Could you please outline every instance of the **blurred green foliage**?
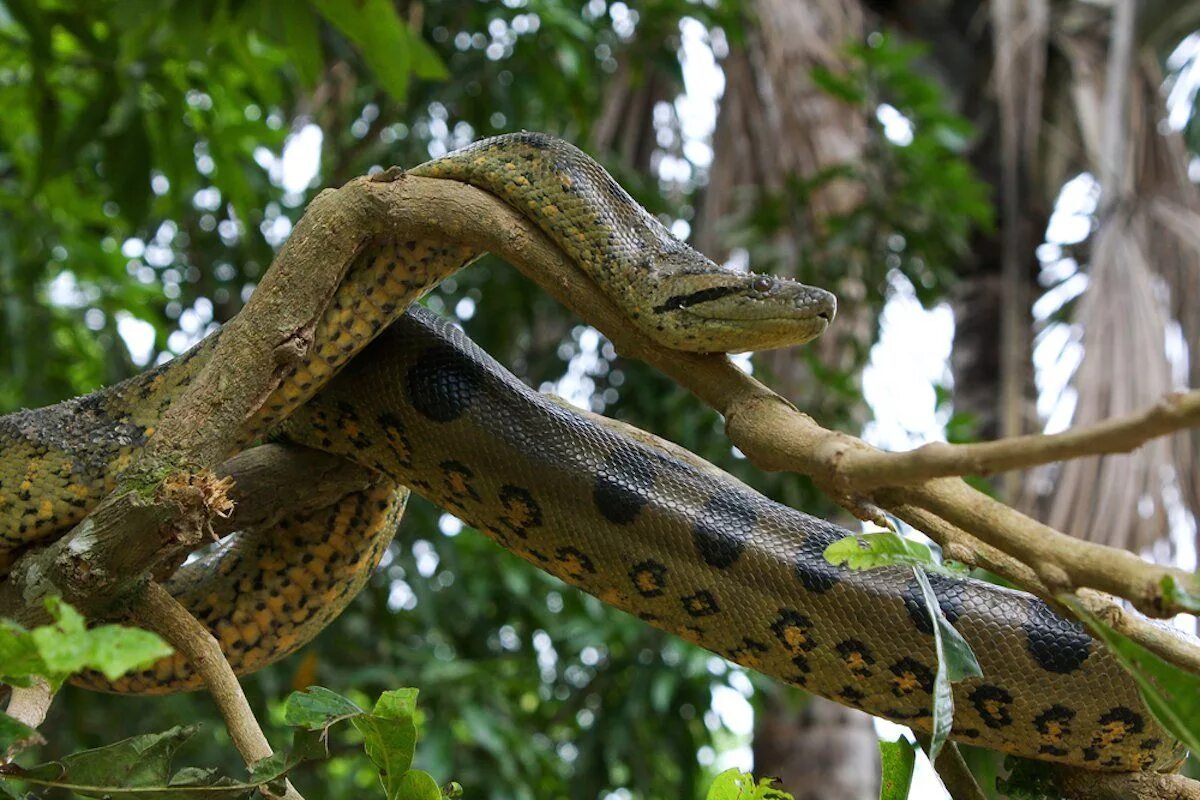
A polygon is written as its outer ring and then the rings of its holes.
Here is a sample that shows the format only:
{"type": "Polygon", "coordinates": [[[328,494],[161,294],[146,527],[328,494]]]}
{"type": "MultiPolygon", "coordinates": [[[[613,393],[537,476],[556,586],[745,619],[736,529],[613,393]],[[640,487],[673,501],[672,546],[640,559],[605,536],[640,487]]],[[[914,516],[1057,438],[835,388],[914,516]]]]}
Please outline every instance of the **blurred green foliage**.
{"type": "MultiPolygon", "coordinates": [[[[177,0],[0,0],[0,412],[59,400],[129,376],[147,363],[179,353],[236,312],[315,191],[378,167],[415,164],[479,137],[520,128],[546,130],[587,146],[604,105],[606,80],[625,62],[635,85],[654,73],[680,84],[680,22],[687,17],[738,42],[740,18],[736,5],[667,0],[637,5],[599,0],[513,0],[461,3],[228,0],[211,4],[177,0]],[[313,164],[292,164],[312,144],[313,164]]],[[[724,662],[562,585],[423,503],[414,501],[383,566],[355,604],[306,651],[245,681],[252,702],[283,731],[285,694],[319,681],[363,704],[399,684],[421,687],[423,710],[440,723],[423,729],[416,765],[436,776],[453,776],[473,798],[702,797],[716,771],[715,756],[737,742],[713,708],[714,687],[749,688],[747,679],[724,662]]],[[[823,81],[831,92],[852,85],[854,102],[869,107],[885,96],[913,121],[913,143],[901,148],[880,136],[859,180],[882,181],[866,206],[810,246],[834,254],[811,262],[824,272],[800,277],[824,284],[842,256],[863,267],[872,305],[882,305],[890,268],[909,274],[926,303],[939,297],[967,227],[987,219],[986,199],[965,173],[955,144],[967,134],[910,66],[911,55],[890,46],[857,50],[855,74],[823,81]]],[[[436,310],[460,318],[470,335],[535,387],[573,371],[593,406],[675,439],[785,501],[818,513],[825,507],[806,480],[754,474],[730,449],[718,417],[643,365],[626,362],[512,270],[489,258],[447,281],[426,300],[436,310]]],[[[187,743],[188,761],[237,768],[237,758],[207,699],[197,694],[153,699],[97,696],[67,688],[47,725],[45,758],[185,722],[207,721],[208,732],[187,743]]],[[[293,776],[309,797],[358,798],[377,791],[378,774],[358,756],[358,744],[337,734],[331,760],[293,776]]],[[[646,206],[669,217],[688,218],[705,170],[693,163],[693,179],[679,186],[609,158],[609,166],[646,206]]],[[[798,180],[791,195],[771,200],[755,219],[739,221],[737,234],[753,255],[805,196],[798,180]]],[[[853,378],[809,364],[835,406],[859,400],[853,378]]]]}

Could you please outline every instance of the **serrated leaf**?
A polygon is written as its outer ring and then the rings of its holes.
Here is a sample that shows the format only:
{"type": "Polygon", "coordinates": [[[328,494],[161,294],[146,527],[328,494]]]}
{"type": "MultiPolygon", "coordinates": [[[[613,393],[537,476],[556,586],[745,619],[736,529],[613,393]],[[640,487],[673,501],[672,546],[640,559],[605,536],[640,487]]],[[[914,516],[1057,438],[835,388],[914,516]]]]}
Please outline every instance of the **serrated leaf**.
{"type": "Polygon", "coordinates": [[[341,720],[365,714],[365,710],[350,700],[324,687],[314,685],[300,692],[293,692],[285,701],[284,719],[286,724],[311,730],[322,730],[341,720]]]}
{"type": "Polygon", "coordinates": [[[58,597],[47,598],[46,607],[54,619],[54,623],[36,628],[29,633],[42,663],[43,675],[56,688],[69,676],[84,669],[97,669],[111,681],[131,670],[147,666],[162,658],[172,654],[173,650],[155,634],[144,630],[116,625],[106,625],[88,629],[82,615],[58,597]]]}
{"type": "Polygon", "coordinates": [[[766,777],[756,782],[753,776],[734,768],[721,773],[716,777],[707,794],[706,800],[793,800],[792,795],[772,786],[774,779],[766,777]]]}
{"type": "Polygon", "coordinates": [[[1109,649],[1137,683],[1143,701],[1159,723],[1193,752],[1200,752],[1200,677],[1187,672],[1171,664],[1138,643],[1116,631],[1086,609],[1071,595],[1061,595],[1057,598],[1070,608],[1109,649]]]}
{"type": "Polygon", "coordinates": [[[931,762],[935,761],[951,731],[954,711],[952,684],[970,676],[981,676],[982,672],[970,646],[944,616],[935,593],[924,572],[920,567],[914,565],[913,570],[932,621],[937,659],[937,668],[934,682],[932,714],[932,729],[930,737],[929,758],[931,762]]]}
{"type": "Polygon", "coordinates": [[[938,563],[929,547],[890,531],[883,531],[846,536],[828,545],[824,552],[825,559],[835,566],[845,564],[849,569],[862,570],[892,565],[910,565],[926,567],[937,567],[938,563]]]}
{"type": "Polygon", "coordinates": [[[878,740],[881,759],[881,779],[880,800],[908,800],[915,766],[916,748],[905,737],[894,741],[878,740]]]}

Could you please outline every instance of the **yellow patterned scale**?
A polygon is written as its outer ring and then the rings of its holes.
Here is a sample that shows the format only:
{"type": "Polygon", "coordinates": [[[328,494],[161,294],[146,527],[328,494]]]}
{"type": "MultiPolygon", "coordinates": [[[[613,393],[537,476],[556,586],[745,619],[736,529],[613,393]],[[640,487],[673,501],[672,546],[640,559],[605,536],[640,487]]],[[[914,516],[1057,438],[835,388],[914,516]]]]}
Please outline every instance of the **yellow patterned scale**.
{"type": "MultiPolygon", "coordinates": [[[[376,483],[316,512],[296,513],[270,528],[243,531],[171,577],[166,584],[216,635],[235,669],[246,673],[295,651],[333,619],[363,585],[392,535],[409,487],[440,504],[537,566],[654,625],[782,681],[920,729],[928,729],[935,658],[927,608],[909,572],[889,569],[854,574],[826,563],[821,552],[847,531],[773,502],[711,467],[563,407],[527,389],[451,327],[410,304],[477,254],[452,243],[384,240],[370,244],[349,271],[317,326],[312,350],[246,427],[247,441],[266,432],[354,459],[378,473],[376,483]]],[[[698,351],[757,350],[804,342],[822,333],[835,311],[831,294],[796,282],[723,270],[675,239],[588,157],[564,142],[540,134],[520,133],[489,139],[413,170],[415,174],[464,181],[494,193],[540,225],[625,312],[631,323],[667,346],[698,351]]],[[[1096,641],[1033,597],[972,580],[932,577],[941,609],[974,647],[985,675],[956,685],[956,739],[1029,757],[1109,770],[1167,769],[1178,763],[1182,752],[1144,708],[1130,679],[1096,641]]],[[[89,512],[151,437],[156,420],[210,355],[208,342],[176,360],[117,387],[51,407],[0,418],[0,569],[25,549],[53,539],[89,512]]],[[[169,659],[112,683],[88,674],[79,682],[108,691],[152,693],[196,688],[196,677],[180,659],[169,659]]]]}

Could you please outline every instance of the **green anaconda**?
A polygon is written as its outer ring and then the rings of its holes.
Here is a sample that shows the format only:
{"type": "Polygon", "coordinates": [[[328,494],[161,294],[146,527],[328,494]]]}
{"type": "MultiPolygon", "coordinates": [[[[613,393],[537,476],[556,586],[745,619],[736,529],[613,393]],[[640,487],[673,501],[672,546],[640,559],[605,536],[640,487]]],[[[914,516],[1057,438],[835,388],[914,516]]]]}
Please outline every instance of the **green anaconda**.
{"type": "MultiPolygon", "coordinates": [[[[345,456],[375,471],[377,482],[317,512],[296,513],[272,528],[238,533],[212,553],[179,569],[166,584],[217,636],[235,669],[247,673],[299,649],[347,605],[382,555],[411,487],[530,562],[645,621],[789,684],[921,729],[928,729],[936,661],[929,612],[910,570],[888,568],[856,573],[825,562],[823,549],[848,531],[769,500],[736,480],[566,408],[527,388],[451,326],[410,302],[477,254],[449,243],[386,241],[369,246],[348,273],[316,331],[311,359],[294,370],[246,428],[247,439],[266,434],[345,456]]],[[[468,182],[494,193],[531,217],[625,309],[632,323],[671,346],[697,350],[754,350],[806,340],[822,332],[834,309],[830,295],[789,281],[724,271],[676,241],[589,158],[561,142],[536,134],[516,134],[483,142],[413,171],[468,182]]],[[[974,648],[984,674],[956,685],[955,738],[1025,756],[1108,770],[1163,769],[1178,763],[1182,752],[1146,711],[1132,681],[1097,641],[1032,596],[966,578],[929,576],[941,609],[974,648]]],[[[0,417],[0,558],[59,535],[88,512],[136,457],[162,412],[208,358],[210,341],[174,361],[116,387],[49,408],[0,417]]],[[[94,688],[143,694],[197,688],[198,679],[179,656],[111,683],[91,674],[78,680],[94,688]]]]}

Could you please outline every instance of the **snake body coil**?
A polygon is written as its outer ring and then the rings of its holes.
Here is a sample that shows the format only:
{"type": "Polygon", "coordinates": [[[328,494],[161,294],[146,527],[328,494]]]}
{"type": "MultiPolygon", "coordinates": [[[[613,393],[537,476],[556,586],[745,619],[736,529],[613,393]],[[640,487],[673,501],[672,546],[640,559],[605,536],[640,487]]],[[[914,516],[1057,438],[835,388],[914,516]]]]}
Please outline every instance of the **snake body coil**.
{"type": "MultiPolygon", "coordinates": [[[[456,246],[429,242],[377,242],[353,265],[317,328],[312,359],[291,373],[247,428],[247,437],[269,430],[290,441],[344,455],[377,472],[377,482],[318,512],[292,515],[271,528],[241,532],[214,553],[179,569],[166,585],[214,631],[238,672],[249,672],[298,649],[334,617],[356,593],[385,549],[410,486],[538,566],[647,622],[785,682],[927,731],[936,661],[928,610],[911,572],[899,568],[852,572],[824,561],[824,547],[849,532],[771,501],[736,480],[565,408],[526,388],[452,327],[419,308],[399,316],[410,301],[477,254],[456,246]]],[[[828,294],[792,282],[725,272],[674,240],[585,155],[546,136],[520,134],[487,141],[415,170],[418,174],[464,180],[493,192],[534,219],[652,336],[686,349],[758,349],[810,338],[822,331],[834,311],[828,294]]],[[[1131,679],[1095,640],[1033,597],[969,579],[930,576],[941,610],[974,648],[984,675],[955,685],[955,738],[1028,757],[1111,770],[1163,769],[1178,762],[1181,751],[1144,708],[1131,679]]],[[[0,418],[0,560],[60,534],[94,507],[152,434],[156,419],[207,360],[212,345],[204,344],[178,360],[104,392],[48,408],[0,418]]],[[[190,667],[177,656],[110,684],[92,674],[79,680],[99,689],[152,693],[198,686],[190,667]]]]}

